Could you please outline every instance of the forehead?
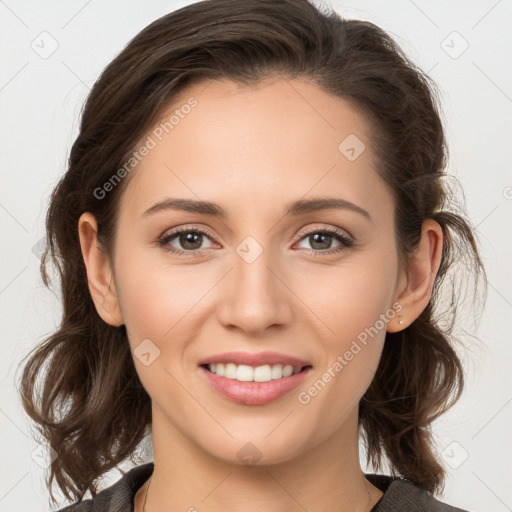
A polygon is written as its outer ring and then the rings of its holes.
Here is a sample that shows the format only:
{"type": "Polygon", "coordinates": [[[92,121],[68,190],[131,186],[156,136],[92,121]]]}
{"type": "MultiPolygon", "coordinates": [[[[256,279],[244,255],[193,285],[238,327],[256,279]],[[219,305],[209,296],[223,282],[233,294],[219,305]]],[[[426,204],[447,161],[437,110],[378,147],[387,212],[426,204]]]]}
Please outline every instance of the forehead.
{"type": "Polygon", "coordinates": [[[306,195],[340,195],[351,201],[377,205],[389,196],[384,183],[375,171],[376,163],[370,147],[369,131],[364,118],[348,101],[328,94],[310,82],[288,79],[276,79],[245,87],[227,80],[197,83],[182,90],[162,112],[158,121],[140,141],[151,147],[135,170],[122,202],[129,202],[131,211],[140,213],[148,206],[148,202],[171,196],[208,200],[249,209],[277,206],[306,195]]]}

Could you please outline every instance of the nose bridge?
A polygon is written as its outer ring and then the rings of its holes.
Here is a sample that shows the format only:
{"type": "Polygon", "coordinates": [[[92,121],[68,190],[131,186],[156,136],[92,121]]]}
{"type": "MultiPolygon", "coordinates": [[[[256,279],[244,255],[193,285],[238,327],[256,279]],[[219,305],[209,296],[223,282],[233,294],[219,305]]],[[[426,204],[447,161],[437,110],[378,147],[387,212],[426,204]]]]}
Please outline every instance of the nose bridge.
{"type": "Polygon", "coordinates": [[[232,286],[229,287],[230,293],[223,297],[221,318],[224,324],[235,325],[246,331],[259,331],[274,324],[280,324],[288,320],[289,307],[284,287],[275,274],[279,265],[273,257],[272,251],[269,247],[264,248],[254,237],[249,236],[236,247],[233,260],[233,269],[231,273],[232,286]]]}

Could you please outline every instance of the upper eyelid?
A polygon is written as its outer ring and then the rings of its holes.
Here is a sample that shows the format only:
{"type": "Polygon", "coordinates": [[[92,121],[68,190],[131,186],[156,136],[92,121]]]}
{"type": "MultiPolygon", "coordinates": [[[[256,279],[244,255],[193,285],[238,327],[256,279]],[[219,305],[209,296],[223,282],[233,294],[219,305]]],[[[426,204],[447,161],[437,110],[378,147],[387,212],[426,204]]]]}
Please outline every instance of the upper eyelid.
{"type": "Polygon", "coordinates": [[[305,235],[312,233],[325,231],[328,232],[335,232],[341,235],[343,235],[353,240],[354,238],[350,232],[349,232],[345,229],[337,227],[331,226],[327,226],[322,227],[315,227],[309,228],[305,231],[301,231],[300,235],[302,239],[305,235]]]}
{"type": "Polygon", "coordinates": [[[210,231],[205,228],[192,227],[186,226],[182,227],[173,228],[169,230],[164,232],[159,238],[160,239],[173,237],[183,232],[192,232],[196,231],[206,235],[214,241],[218,240],[210,231]]]}

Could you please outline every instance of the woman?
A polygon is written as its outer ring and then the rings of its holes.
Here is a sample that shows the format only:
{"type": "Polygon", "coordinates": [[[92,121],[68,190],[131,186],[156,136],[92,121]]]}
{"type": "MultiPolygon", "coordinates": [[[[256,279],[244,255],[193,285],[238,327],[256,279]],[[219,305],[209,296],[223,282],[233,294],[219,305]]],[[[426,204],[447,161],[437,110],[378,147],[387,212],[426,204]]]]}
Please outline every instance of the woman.
{"type": "Polygon", "coordinates": [[[469,222],[451,210],[443,178],[446,148],[433,85],[387,34],[371,23],[345,20],[304,0],[211,0],[186,6],[155,21],[134,38],[105,70],[88,97],[67,171],[53,193],[47,219],[48,248],[41,267],[45,281],[48,257],[59,267],[64,311],[61,328],[33,352],[24,369],[21,392],[25,409],[58,454],[49,473],[67,498],[79,501],[65,511],[262,510],[457,511],[433,496],[442,489],[445,473],[432,448],[431,422],[455,403],[463,389],[463,370],[445,321],[441,326],[436,314],[444,277],[458,258],[468,258],[474,277],[485,276],[469,222]],[[112,486],[96,494],[96,480],[132,455],[150,431],[155,461],[134,467],[112,486]],[[364,474],[359,461],[360,437],[376,470],[388,465],[390,475],[364,474]],[[35,382],[44,365],[46,369],[42,390],[37,394],[35,382]]]}

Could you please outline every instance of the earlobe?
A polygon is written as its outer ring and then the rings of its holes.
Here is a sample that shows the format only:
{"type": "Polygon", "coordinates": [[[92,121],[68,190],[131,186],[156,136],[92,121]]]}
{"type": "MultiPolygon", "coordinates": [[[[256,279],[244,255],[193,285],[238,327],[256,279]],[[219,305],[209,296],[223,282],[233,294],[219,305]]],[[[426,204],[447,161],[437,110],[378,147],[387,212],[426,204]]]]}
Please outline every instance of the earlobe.
{"type": "Polygon", "coordinates": [[[441,226],[432,219],[427,219],[423,223],[420,243],[415,253],[410,256],[407,264],[405,284],[397,288],[397,295],[395,299],[402,305],[401,314],[388,324],[387,332],[394,332],[400,331],[412,323],[423,311],[427,306],[431,298],[435,279],[442,259],[443,233],[441,226]]]}
{"type": "Polygon", "coordinates": [[[81,215],[78,224],[78,229],[83,260],[86,268],[89,289],[97,311],[101,318],[108,324],[114,326],[122,326],[124,322],[120,308],[117,292],[113,279],[112,271],[107,253],[100,246],[97,236],[97,223],[95,218],[89,211],[81,215]]]}

